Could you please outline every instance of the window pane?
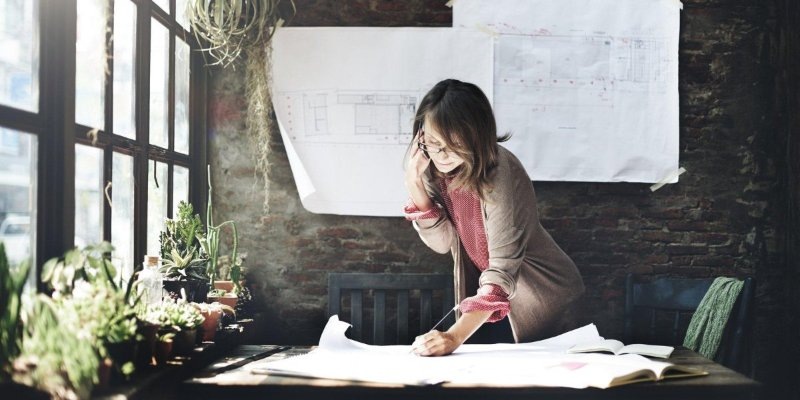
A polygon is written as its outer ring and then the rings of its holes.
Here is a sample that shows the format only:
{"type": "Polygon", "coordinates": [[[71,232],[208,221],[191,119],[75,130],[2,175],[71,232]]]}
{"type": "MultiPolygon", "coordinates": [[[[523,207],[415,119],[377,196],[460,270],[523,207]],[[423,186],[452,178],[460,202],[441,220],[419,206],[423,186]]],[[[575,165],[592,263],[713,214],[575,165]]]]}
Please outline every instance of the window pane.
{"type": "Polygon", "coordinates": [[[39,28],[38,21],[34,14],[38,8],[38,0],[0,0],[0,56],[0,103],[10,106],[34,112],[38,111],[38,87],[39,63],[38,32],[39,28]]]}
{"type": "Polygon", "coordinates": [[[156,20],[152,18],[151,43],[150,90],[150,143],[164,148],[168,148],[168,65],[169,35],[167,29],[160,23],[156,20]]]}
{"type": "Polygon", "coordinates": [[[168,169],[166,164],[152,161],[148,161],[148,195],[147,228],[147,254],[160,254],[159,233],[163,228],[165,219],[167,216],[167,185],[168,169]]]}
{"type": "Polygon", "coordinates": [[[188,44],[179,38],[176,37],[175,73],[175,150],[185,154],[189,154],[189,114],[190,72],[190,48],[188,44]]]}
{"type": "Polygon", "coordinates": [[[173,185],[173,216],[176,216],[178,212],[178,203],[181,201],[189,201],[188,195],[189,191],[189,172],[188,168],[175,165],[173,169],[174,178],[173,185]]]}
{"type": "Polygon", "coordinates": [[[113,43],[114,52],[113,65],[114,72],[113,77],[113,129],[115,134],[135,139],[134,86],[134,54],[136,7],[130,0],[117,0],[114,4],[114,20],[113,43]]]}
{"type": "Polygon", "coordinates": [[[123,278],[127,279],[132,273],[134,264],[133,241],[134,224],[133,220],[134,210],[134,190],[133,157],[114,152],[113,156],[112,177],[112,199],[111,222],[112,226],[111,241],[115,249],[113,256],[120,265],[115,264],[120,271],[123,278]]]}
{"type": "Polygon", "coordinates": [[[6,252],[11,265],[17,265],[22,261],[27,259],[34,260],[35,240],[36,163],[37,145],[36,136],[17,131],[0,128],[0,239],[5,245],[6,252]]]}
{"type": "Polygon", "coordinates": [[[177,22],[185,29],[189,29],[188,19],[186,15],[186,11],[188,0],[176,0],[176,13],[175,17],[177,22]]]}
{"type": "Polygon", "coordinates": [[[76,72],[76,98],[75,111],[76,122],[90,127],[104,129],[104,115],[105,51],[106,19],[104,0],[78,0],[77,5],[76,72]]]}
{"type": "Polygon", "coordinates": [[[89,244],[98,243],[103,239],[102,232],[103,184],[102,180],[103,162],[103,153],[102,149],[76,144],[75,181],[75,246],[81,248],[89,244]]]}

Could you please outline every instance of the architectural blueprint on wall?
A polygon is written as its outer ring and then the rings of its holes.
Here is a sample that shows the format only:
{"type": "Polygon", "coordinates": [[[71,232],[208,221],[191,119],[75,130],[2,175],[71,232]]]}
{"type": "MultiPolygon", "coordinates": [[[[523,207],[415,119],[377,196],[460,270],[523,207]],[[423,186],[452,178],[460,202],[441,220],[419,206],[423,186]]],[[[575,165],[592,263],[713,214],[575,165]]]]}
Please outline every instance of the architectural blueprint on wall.
{"type": "Polygon", "coordinates": [[[403,184],[404,155],[412,139],[412,123],[420,98],[437,82],[448,77],[476,83],[492,98],[492,41],[490,36],[477,31],[444,28],[285,28],[278,30],[273,40],[272,93],[273,103],[303,206],[311,212],[350,215],[399,216],[408,196],[403,184]]]}
{"type": "Polygon", "coordinates": [[[457,0],[453,7],[453,27],[478,28],[495,34],[494,107],[500,132],[511,132],[513,136],[505,145],[521,159],[533,180],[608,182],[657,182],[678,168],[678,46],[680,1],[673,0],[457,0]]]}

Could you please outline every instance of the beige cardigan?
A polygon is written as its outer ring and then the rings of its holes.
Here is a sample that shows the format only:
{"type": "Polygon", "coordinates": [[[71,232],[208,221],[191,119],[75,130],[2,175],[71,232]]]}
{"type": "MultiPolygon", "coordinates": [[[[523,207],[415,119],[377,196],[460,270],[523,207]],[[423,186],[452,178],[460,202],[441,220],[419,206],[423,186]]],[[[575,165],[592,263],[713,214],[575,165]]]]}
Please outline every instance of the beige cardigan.
{"type": "MultiPolygon", "coordinates": [[[[489,173],[493,189],[481,203],[489,253],[489,268],[481,273],[473,264],[462,247],[456,231],[443,209],[442,216],[436,220],[418,220],[413,223],[424,243],[438,253],[452,252],[454,260],[455,295],[457,303],[470,296],[475,295],[479,285],[490,283],[497,285],[509,294],[510,311],[508,316],[515,342],[531,342],[559,332],[554,331],[556,321],[569,304],[583,293],[584,287],[582,279],[573,261],[564,253],[540,224],[534,190],[530,179],[519,160],[505,148],[498,146],[498,166],[489,173]]],[[[426,184],[428,192],[435,203],[442,204],[440,191],[428,173],[426,184]]]]}

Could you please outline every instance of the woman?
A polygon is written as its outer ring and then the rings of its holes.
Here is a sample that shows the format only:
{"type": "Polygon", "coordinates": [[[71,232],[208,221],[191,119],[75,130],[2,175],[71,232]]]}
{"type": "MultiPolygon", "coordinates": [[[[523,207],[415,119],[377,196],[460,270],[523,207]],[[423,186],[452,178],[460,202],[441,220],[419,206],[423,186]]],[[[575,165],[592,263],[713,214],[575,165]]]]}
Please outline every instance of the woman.
{"type": "Polygon", "coordinates": [[[451,79],[439,82],[422,98],[414,123],[415,136],[409,149],[405,183],[411,198],[404,211],[427,246],[440,253],[451,252],[455,261],[454,275],[460,315],[455,324],[445,332],[433,331],[418,337],[413,346],[414,353],[425,356],[449,355],[476,332],[484,323],[502,321],[507,316],[514,342],[527,342],[543,338],[558,332],[558,318],[571,302],[583,293],[584,285],[575,264],[558,246],[540,224],[532,182],[520,162],[512,153],[497,144],[509,137],[497,138],[496,125],[489,101],[476,85],[451,79]]]}

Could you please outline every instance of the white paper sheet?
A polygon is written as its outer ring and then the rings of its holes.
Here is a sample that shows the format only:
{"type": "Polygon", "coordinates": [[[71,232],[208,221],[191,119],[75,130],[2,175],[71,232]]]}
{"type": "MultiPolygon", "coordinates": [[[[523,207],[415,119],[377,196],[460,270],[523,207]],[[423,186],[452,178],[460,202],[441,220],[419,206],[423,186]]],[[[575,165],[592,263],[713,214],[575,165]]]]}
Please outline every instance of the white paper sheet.
{"type": "MultiPolygon", "coordinates": [[[[521,159],[533,180],[605,182],[657,182],[678,168],[679,141],[678,84],[678,50],[680,1],[674,0],[460,0],[453,3],[453,26],[478,28],[495,34],[494,107],[500,132],[510,132],[514,135],[505,145],[521,159]]],[[[677,175],[670,182],[677,182],[677,175]]]]}
{"type": "Polygon", "coordinates": [[[413,118],[422,96],[440,80],[450,78],[472,82],[482,88],[488,97],[492,99],[492,39],[477,31],[446,28],[280,28],[273,39],[272,93],[273,103],[303,206],[313,213],[380,216],[400,216],[408,195],[403,185],[403,158],[411,140],[413,118]]]}
{"type": "Polygon", "coordinates": [[[410,353],[411,346],[371,346],[345,338],[345,331],[350,326],[333,315],[328,322],[320,338],[319,347],[307,354],[276,361],[259,361],[249,369],[252,373],[285,375],[409,385],[427,385],[445,382],[473,386],[556,386],[582,388],[590,386],[607,387],[612,378],[645,368],[660,369],[669,364],[654,362],[638,355],[613,356],[598,354],[565,354],[565,350],[576,344],[600,340],[596,327],[592,324],[543,341],[519,344],[463,345],[452,354],[444,357],[421,357],[410,353]]]}

